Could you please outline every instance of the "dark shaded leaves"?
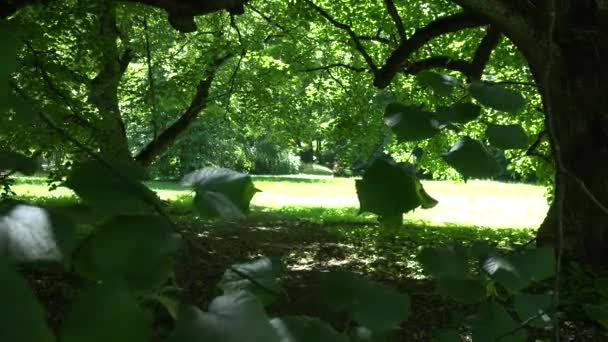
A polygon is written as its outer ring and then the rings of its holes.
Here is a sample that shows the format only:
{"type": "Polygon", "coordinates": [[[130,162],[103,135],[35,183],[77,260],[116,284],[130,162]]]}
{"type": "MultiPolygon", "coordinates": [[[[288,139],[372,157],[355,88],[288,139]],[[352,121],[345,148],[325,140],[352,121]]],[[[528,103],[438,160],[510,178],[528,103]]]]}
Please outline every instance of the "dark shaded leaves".
{"type": "Polygon", "coordinates": [[[528,141],[529,139],[525,131],[521,126],[516,124],[510,125],[500,125],[488,124],[485,134],[488,138],[490,144],[495,147],[502,149],[524,149],[528,147],[528,141]]]}
{"type": "Polygon", "coordinates": [[[461,174],[465,180],[472,178],[490,178],[500,173],[501,168],[497,161],[492,157],[481,143],[468,137],[464,137],[454,144],[448,152],[443,154],[443,158],[446,162],[449,165],[461,174]]]}
{"type": "Polygon", "coordinates": [[[262,257],[251,262],[232,265],[231,268],[227,269],[218,285],[224,292],[224,294],[245,290],[256,295],[262,304],[266,305],[271,303],[277,295],[283,292],[283,288],[277,283],[277,278],[282,271],[282,267],[278,262],[274,262],[267,257],[262,257]]]}
{"type": "Polygon", "coordinates": [[[430,87],[436,94],[441,95],[448,95],[460,84],[460,80],[453,76],[445,74],[435,72],[426,70],[419,72],[416,76],[417,80],[424,86],[430,87]]]}
{"type": "Polygon", "coordinates": [[[505,89],[503,85],[477,81],[469,84],[468,89],[471,96],[481,103],[481,104],[497,110],[512,113],[517,113],[523,110],[525,106],[525,99],[518,93],[505,89]]]}
{"type": "Polygon", "coordinates": [[[311,341],[320,342],[347,342],[350,340],[344,335],[339,333],[332,327],[328,324],[316,318],[301,316],[290,316],[292,317],[274,318],[270,322],[278,334],[281,342],[307,342],[311,341]]]}
{"type": "Polygon", "coordinates": [[[384,117],[385,124],[396,134],[397,138],[400,142],[417,141],[430,138],[439,132],[436,121],[432,113],[423,110],[417,106],[406,105],[399,103],[392,103],[386,106],[384,117]]]}

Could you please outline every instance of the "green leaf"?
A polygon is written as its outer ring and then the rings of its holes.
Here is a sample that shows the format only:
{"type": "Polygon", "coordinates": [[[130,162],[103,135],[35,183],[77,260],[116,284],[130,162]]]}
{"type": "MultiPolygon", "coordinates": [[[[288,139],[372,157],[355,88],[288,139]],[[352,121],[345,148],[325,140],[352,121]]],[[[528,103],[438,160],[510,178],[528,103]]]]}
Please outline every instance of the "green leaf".
{"type": "Polygon", "coordinates": [[[395,133],[399,142],[416,141],[424,140],[432,137],[439,132],[436,121],[432,113],[423,110],[417,106],[410,106],[399,103],[392,103],[386,106],[384,117],[385,124],[395,133]]]}
{"type": "Polygon", "coordinates": [[[373,331],[366,327],[361,326],[357,326],[352,329],[350,333],[352,342],[391,342],[396,340],[395,336],[395,331],[382,332],[378,333],[373,331]]]}
{"type": "Polygon", "coordinates": [[[432,342],[462,342],[462,340],[458,331],[453,329],[444,329],[436,331],[435,331],[432,336],[432,342]]]}
{"type": "Polygon", "coordinates": [[[363,279],[351,273],[342,271],[322,273],[321,278],[321,296],[332,311],[348,311],[356,322],[370,329],[375,333],[388,331],[397,327],[399,323],[407,319],[410,313],[410,301],[408,296],[400,293],[389,287],[363,279]]]}
{"type": "Polygon", "coordinates": [[[493,255],[487,258],[483,264],[483,269],[491,275],[493,279],[503,286],[512,293],[516,293],[536,281],[541,281],[553,277],[555,273],[556,266],[554,252],[552,248],[543,247],[541,248],[527,250],[518,255],[508,256],[493,255]]]}
{"type": "Polygon", "coordinates": [[[316,318],[301,316],[290,316],[292,317],[276,318],[272,319],[270,322],[276,331],[281,342],[307,342],[311,341],[318,342],[347,342],[350,340],[344,335],[339,333],[332,327],[328,324],[316,318]]]}
{"type": "Polygon", "coordinates": [[[254,341],[277,342],[281,341],[275,329],[271,324],[261,304],[254,295],[244,291],[238,291],[214,298],[209,307],[209,312],[203,312],[195,307],[186,307],[181,310],[175,329],[168,338],[166,342],[231,342],[254,341]]]}
{"type": "Polygon", "coordinates": [[[608,329],[608,302],[603,302],[596,305],[585,305],[584,310],[588,317],[592,319],[601,324],[604,328],[608,329]]]}
{"type": "Polygon", "coordinates": [[[126,342],[150,341],[151,331],[152,315],[140,308],[136,300],[125,287],[115,283],[106,283],[92,287],[84,292],[70,310],[62,330],[61,342],[105,342],[109,341],[126,342]]]}
{"type": "Polygon", "coordinates": [[[518,93],[505,89],[503,85],[476,81],[469,84],[468,89],[471,96],[484,105],[497,110],[512,113],[517,113],[523,110],[525,106],[525,99],[518,93]]]}
{"type": "Polygon", "coordinates": [[[420,205],[423,209],[427,209],[434,208],[438,203],[438,201],[429,195],[425,190],[420,180],[416,179],[416,191],[421,203],[420,205]]]}
{"type": "Polygon", "coordinates": [[[434,92],[439,95],[449,95],[454,89],[456,87],[460,85],[460,80],[453,76],[445,74],[435,72],[426,70],[419,72],[416,76],[417,80],[424,86],[427,86],[433,89],[434,92]]]}
{"type": "Polygon", "coordinates": [[[529,139],[525,131],[521,126],[516,124],[510,125],[500,125],[488,124],[485,134],[488,138],[491,145],[501,149],[524,149],[528,147],[528,141],[529,139]]]}
{"type": "Polygon", "coordinates": [[[525,329],[518,329],[519,326],[508,313],[503,306],[494,302],[490,302],[482,304],[478,312],[478,318],[472,323],[473,342],[525,342],[527,335],[525,329]]]}
{"type": "Polygon", "coordinates": [[[249,175],[223,168],[205,168],[186,175],[182,180],[182,184],[186,186],[191,186],[195,188],[196,194],[194,200],[194,205],[202,216],[209,218],[221,217],[225,219],[239,219],[244,218],[245,214],[249,211],[250,202],[253,197],[259,190],[255,188],[249,175]]]}
{"type": "Polygon", "coordinates": [[[279,263],[266,257],[261,257],[251,262],[232,265],[231,268],[227,269],[218,285],[223,290],[224,294],[245,290],[257,296],[261,303],[265,305],[269,304],[275,299],[276,295],[284,291],[282,287],[278,284],[277,279],[283,269],[279,263]]]}
{"type": "MultiPolygon", "coordinates": [[[[17,58],[18,40],[15,34],[16,26],[12,23],[3,19],[0,23],[0,49],[2,52],[0,55],[0,99],[2,99],[10,93],[9,80],[10,75],[17,69],[17,58]]],[[[0,108],[3,106],[0,103],[0,108]]]]}
{"type": "Polygon", "coordinates": [[[457,123],[461,124],[465,124],[476,119],[480,116],[481,112],[481,107],[475,104],[468,102],[463,103],[458,103],[453,105],[449,107],[443,107],[437,110],[437,114],[436,115],[438,119],[444,121],[457,123]]]}
{"type": "Polygon", "coordinates": [[[96,161],[88,161],[74,166],[69,175],[65,185],[73,190],[80,198],[94,206],[114,214],[128,214],[148,212],[153,209],[152,203],[159,200],[155,193],[141,183],[145,171],[140,165],[130,162],[108,161],[104,163],[96,161]]]}
{"type": "Polygon", "coordinates": [[[15,341],[48,342],[56,341],[50,330],[45,322],[45,315],[42,307],[34,295],[26,282],[15,270],[0,259],[0,301],[2,305],[0,309],[0,341],[15,341]]]}
{"type": "Polygon", "coordinates": [[[451,245],[443,247],[436,247],[432,248],[428,247],[422,250],[418,255],[418,259],[425,272],[436,278],[453,279],[466,279],[468,276],[468,257],[466,251],[462,246],[456,245],[451,245]]]}
{"type": "Polygon", "coordinates": [[[33,160],[19,153],[11,151],[0,150],[0,171],[15,171],[20,172],[25,175],[33,175],[38,169],[38,164],[33,160]]]}
{"type": "Polygon", "coordinates": [[[431,206],[434,200],[428,196],[415,176],[415,170],[411,164],[398,164],[393,160],[388,157],[383,156],[375,159],[366,170],[361,180],[356,180],[356,189],[360,205],[360,212],[371,212],[383,217],[397,217],[422,205],[431,206]]]}
{"type": "Polygon", "coordinates": [[[519,318],[523,322],[527,322],[531,326],[539,328],[544,328],[552,325],[553,321],[552,317],[547,313],[551,307],[552,303],[552,298],[550,295],[540,294],[531,294],[521,293],[514,296],[513,301],[513,305],[519,318]],[[533,317],[537,318],[532,319],[533,317]]]}
{"type": "Polygon", "coordinates": [[[492,157],[481,143],[468,137],[464,137],[454,144],[448,152],[443,154],[443,158],[446,162],[449,165],[461,174],[465,180],[472,178],[490,178],[500,173],[501,168],[497,161],[492,157]]]}
{"type": "Polygon", "coordinates": [[[484,283],[478,279],[440,279],[437,282],[437,289],[439,293],[456,301],[465,304],[471,304],[478,303],[486,296],[486,289],[484,283]]]}
{"type": "Polygon", "coordinates": [[[0,208],[0,255],[6,255],[12,260],[20,262],[45,261],[57,261],[69,264],[76,241],[76,227],[70,220],[56,212],[36,206],[18,203],[14,203],[0,208]]]}
{"type": "Polygon", "coordinates": [[[118,216],[99,227],[87,240],[76,256],[75,264],[79,273],[88,278],[95,280],[122,279],[132,288],[144,290],[157,288],[166,281],[172,269],[172,260],[179,247],[179,235],[173,231],[173,227],[162,218],[154,216],[118,216]]]}

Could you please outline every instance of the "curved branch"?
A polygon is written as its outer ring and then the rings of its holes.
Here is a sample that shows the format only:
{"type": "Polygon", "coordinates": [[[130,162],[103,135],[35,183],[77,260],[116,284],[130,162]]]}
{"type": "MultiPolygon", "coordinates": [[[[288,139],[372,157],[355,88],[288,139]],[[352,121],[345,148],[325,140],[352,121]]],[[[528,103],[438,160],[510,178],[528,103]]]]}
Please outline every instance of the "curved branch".
{"type": "Polygon", "coordinates": [[[471,65],[468,61],[460,59],[454,59],[450,57],[446,56],[436,56],[414,62],[408,65],[404,70],[406,73],[414,75],[424,70],[436,68],[440,68],[452,70],[461,72],[465,75],[469,76],[471,72],[471,65]]]}
{"type": "Polygon", "coordinates": [[[189,106],[174,123],[161,132],[158,137],[149,143],[136,155],[135,160],[146,166],[151,164],[154,159],[161,153],[182,133],[187,130],[206,106],[209,101],[209,94],[212,83],[218,70],[224,63],[228,59],[233,56],[230,54],[215,59],[212,64],[206,71],[206,76],[198,83],[196,92],[189,106]]]}
{"type": "Polygon", "coordinates": [[[401,43],[399,47],[395,50],[387,60],[384,66],[375,72],[374,86],[385,89],[402,67],[406,60],[416,51],[429,41],[441,35],[448,33],[457,31],[468,28],[481,26],[488,23],[472,13],[461,13],[440,18],[419,29],[407,40],[401,43]]]}
{"type": "Polygon", "coordinates": [[[479,80],[481,77],[486,66],[490,59],[493,50],[497,47],[500,42],[502,35],[501,31],[491,25],[488,29],[487,33],[481,41],[475,52],[475,53],[471,62],[471,68],[469,77],[473,80],[479,80]]]}
{"type": "Polygon", "coordinates": [[[371,57],[361,43],[359,36],[355,33],[351,27],[338,21],[334,18],[327,12],[323,9],[310,0],[305,0],[308,4],[314,8],[319,14],[331,23],[334,27],[338,28],[347,32],[354,44],[356,48],[362,56],[371,70],[376,72],[377,68],[375,63],[371,57]]]}

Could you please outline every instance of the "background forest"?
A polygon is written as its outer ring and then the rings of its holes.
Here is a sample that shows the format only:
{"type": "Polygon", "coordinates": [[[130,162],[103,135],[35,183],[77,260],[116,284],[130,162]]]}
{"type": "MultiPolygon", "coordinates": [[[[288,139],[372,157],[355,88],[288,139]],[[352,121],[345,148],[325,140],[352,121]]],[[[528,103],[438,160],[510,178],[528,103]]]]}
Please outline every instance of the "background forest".
{"type": "Polygon", "coordinates": [[[46,1],[10,0],[0,5],[0,182],[3,200],[0,206],[0,310],[0,340],[13,341],[544,341],[602,341],[608,339],[608,278],[604,272],[608,255],[607,123],[606,70],[601,66],[608,50],[605,1],[583,0],[326,1],[322,0],[256,1],[64,0],[46,1]],[[415,222],[416,213],[447,208],[474,216],[496,215],[494,226],[478,227],[479,217],[466,217],[464,227],[436,226],[436,221],[415,222]],[[467,203],[492,208],[480,214],[453,199],[459,191],[467,203]],[[317,207],[287,206],[291,199],[318,201],[317,207]],[[533,185],[543,187],[547,208],[529,197],[541,195],[533,185]],[[328,205],[347,201],[357,197],[358,208],[328,205]],[[523,211],[545,218],[531,225],[523,211]],[[508,219],[524,215],[521,228],[508,219]],[[491,180],[531,184],[497,184],[491,180]]]}

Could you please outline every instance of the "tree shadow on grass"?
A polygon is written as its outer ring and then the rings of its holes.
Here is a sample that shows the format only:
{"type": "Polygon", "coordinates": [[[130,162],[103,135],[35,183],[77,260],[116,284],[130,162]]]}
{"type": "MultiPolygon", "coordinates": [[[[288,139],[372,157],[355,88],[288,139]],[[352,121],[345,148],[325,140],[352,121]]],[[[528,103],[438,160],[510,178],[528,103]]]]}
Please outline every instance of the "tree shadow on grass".
{"type": "Polygon", "coordinates": [[[279,298],[268,310],[272,316],[302,314],[319,317],[330,322],[337,328],[342,328],[345,323],[345,317],[331,313],[319,297],[319,273],[331,270],[348,270],[396,288],[411,295],[413,315],[403,324],[399,340],[420,341],[429,339],[428,333],[437,327],[446,327],[452,319],[449,313],[461,314],[472,312],[474,308],[456,304],[436,294],[433,283],[424,277],[416,259],[418,252],[423,248],[443,245],[455,241],[467,244],[477,241],[487,241],[505,249],[528,242],[533,234],[533,230],[511,229],[494,229],[475,227],[437,227],[422,225],[406,225],[397,229],[387,230],[380,227],[374,222],[357,221],[353,222],[346,219],[316,221],[283,214],[256,212],[246,221],[216,223],[188,218],[181,224],[184,228],[185,247],[177,263],[176,275],[178,283],[186,290],[185,297],[205,309],[213,297],[221,294],[215,285],[220,280],[226,268],[233,264],[249,261],[263,255],[281,258],[287,269],[281,279],[288,295],[279,298]]]}

